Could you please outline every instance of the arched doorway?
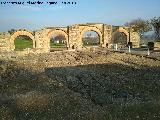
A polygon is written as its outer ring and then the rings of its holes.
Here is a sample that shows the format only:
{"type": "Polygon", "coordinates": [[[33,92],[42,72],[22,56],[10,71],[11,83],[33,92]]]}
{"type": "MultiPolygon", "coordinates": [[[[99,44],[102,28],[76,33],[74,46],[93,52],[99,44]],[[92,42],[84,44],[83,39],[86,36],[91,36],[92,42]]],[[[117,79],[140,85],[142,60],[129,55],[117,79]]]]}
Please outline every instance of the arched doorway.
{"type": "Polygon", "coordinates": [[[57,35],[53,35],[50,40],[50,51],[52,52],[53,51],[62,50],[66,50],[67,49],[67,45],[65,36],[61,34],[55,34],[57,35]]]}
{"type": "Polygon", "coordinates": [[[102,42],[102,34],[100,30],[96,27],[87,27],[83,29],[81,33],[80,40],[82,41],[78,41],[83,45],[81,46],[101,46],[102,42]]]}
{"type": "Polygon", "coordinates": [[[48,36],[48,41],[50,49],[50,52],[62,50],[67,50],[68,48],[68,43],[69,45],[68,40],[68,34],[62,30],[58,30],[60,29],[56,30],[53,30],[49,32],[47,38],[48,36]]]}
{"type": "Polygon", "coordinates": [[[126,45],[127,43],[127,35],[125,33],[121,32],[116,32],[114,36],[114,40],[113,40],[115,44],[119,44],[126,45]]]}
{"type": "Polygon", "coordinates": [[[27,36],[23,35],[19,35],[21,36],[17,36],[14,41],[15,49],[15,51],[21,51],[27,48],[33,48],[33,42],[31,38],[27,36]]]}
{"type": "Polygon", "coordinates": [[[23,50],[27,48],[35,48],[35,40],[33,34],[31,32],[24,30],[20,30],[18,31],[17,31],[12,35],[10,39],[11,45],[11,50],[14,50],[19,51],[23,50]]]}
{"type": "Polygon", "coordinates": [[[99,46],[100,44],[100,37],[98,33],[94,31],[87,31],[83,34],[82,41],[83,46],[99,46]]]}
{"type": "Polygon", "coordinates": [[[112,34],[112,44],[117,44],[119,48],[123,48],[127,47],[127,45],[129,41],[129,34],[127,30],[123,29],[120,29],[116,31],[112,34]]]}

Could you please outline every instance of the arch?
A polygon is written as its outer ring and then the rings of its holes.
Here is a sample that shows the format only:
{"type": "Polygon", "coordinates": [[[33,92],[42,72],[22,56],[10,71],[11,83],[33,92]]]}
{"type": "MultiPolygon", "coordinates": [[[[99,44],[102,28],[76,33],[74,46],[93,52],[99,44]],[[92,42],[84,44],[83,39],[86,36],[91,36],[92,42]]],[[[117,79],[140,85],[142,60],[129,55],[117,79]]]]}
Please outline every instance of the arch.
{"type": "Polygon", "coordinates": [[[102,32],[96,27],[88,27],[84,28],[80,34],[80,38],[81,42],[80,40],[82,46],[82,41],[83,35],[86,33],[84,32],[92,31],[96,32],[99,36],[100,40],[100,46],[102,43],[102,32]]]}
{"type": "Polygon", "coordinates": [[[68,35],[65,31],[58,29],[54,30],[52,30],[47,34],[48,40],[48,45],[50,48],[49,42],[50,44],[50,40],[53,35],[60,35],[58,34],[63,35],[64,35],[64,36],[66,40],[66,45],[68,49],[69,46],[68,35]]]}
{"type": "Polygon", "coordinates": [[[118,30],[112,33],[112,39],[111,43],[114,43],[114,38],[117,33],[124,33],[127,37],[127,44],[129,41],[129,33],[126,29],[122,28],[119,28],[118,30]]]}
{"type": "Polygon", "coordinates": [[[18,30],[20,31],[16,31],[13,35],[12,34],[10,38],[11,46],[11,50],[14,50],[15,48],[14,42],[17,37],[22,35],[23,36],[27,36],[32,39],[33,43],[33,48],[35,48],[35,38],[33,34],[32,33],[32,32],[25,30],[18,30]]]}
{"type": "Polygon", "coordinates": [[[19,30],[21,31],[17,31],[11,36],[10,40],[11,39],[13,42],[18,36],[23,35],[30,37],[33,41],[34,40],[34,36],[31,32],[23,30],[19,30]]]}

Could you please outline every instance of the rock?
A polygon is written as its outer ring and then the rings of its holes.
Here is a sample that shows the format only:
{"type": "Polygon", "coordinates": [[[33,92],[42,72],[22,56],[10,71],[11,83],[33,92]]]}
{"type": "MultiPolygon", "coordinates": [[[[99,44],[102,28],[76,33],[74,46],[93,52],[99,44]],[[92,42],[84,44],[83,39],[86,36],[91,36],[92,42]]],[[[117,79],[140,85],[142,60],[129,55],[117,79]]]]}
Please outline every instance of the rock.
{"type": "Polygon", "coordinates": [[[0,75],[4,74],[7,70],[7,65],[0,65],[0,75]]]}
{"type": "Polygon", "coordinates": [[[6,106],[10,106],[14,103],[13,102],[8,96],[3,96],[5,95],[0,94],[0,106],[4,105],[6,106]]]}

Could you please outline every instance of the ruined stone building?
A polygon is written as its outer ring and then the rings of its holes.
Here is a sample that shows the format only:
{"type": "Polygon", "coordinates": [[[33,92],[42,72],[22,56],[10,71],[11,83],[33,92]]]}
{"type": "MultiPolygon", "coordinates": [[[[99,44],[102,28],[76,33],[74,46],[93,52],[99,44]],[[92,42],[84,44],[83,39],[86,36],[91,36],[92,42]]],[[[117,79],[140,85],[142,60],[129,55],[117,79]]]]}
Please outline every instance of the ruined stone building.
{"type": "Polygon", "coordinates": [[[128,44],[128,42],[132,42],[133,47],[139,47],[140,38],[138,34],[129,28],[127,27],[114,26],[105,24],[97,24],[92,23],[88,24],[78,24],[66,27],[51,27],[42,29],[34,32],[26,30],[18,30],[13,33],[14,34],[9,34],[8,32],[2,33],[0,35],[0,51],[9,51],[7,52],[13,51],[15,50],[15,46],[14,42],[17,37],[21,35],[23,35],[27,36],[31,38],[33,43],[33,48],[29,50],[42,53],[49,52],[50,50],[50,40],[53,35],[57,34],[61,34],[66,37],[65,38],[66,41],[65,42],[68,50],[76,49],[80,50],[84,48],[82,41],[83,36],[85,32],[89,31],[93,31],[97,33],[99,37],[99,47],[111,47],[111,45],[121,43],[128,44]],[[119,41],[115,39],[118,37],[116,37],[118,33],[123,33],[121,34],[125,35],[126,39],[119,41]]]}

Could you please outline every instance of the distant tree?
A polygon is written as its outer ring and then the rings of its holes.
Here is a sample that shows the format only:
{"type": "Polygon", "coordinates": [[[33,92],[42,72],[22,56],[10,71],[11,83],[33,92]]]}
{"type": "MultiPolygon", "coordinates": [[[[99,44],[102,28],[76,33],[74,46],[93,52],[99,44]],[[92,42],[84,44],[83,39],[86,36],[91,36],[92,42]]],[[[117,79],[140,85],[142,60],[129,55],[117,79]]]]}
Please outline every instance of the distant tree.
{"type": "Polygon", "coordinates": [[[65,37],[63,35],[59,35],[54,38],[56,40],[65,40],[65,37]]]}
{"type": "Polygon", "coordinates": [[[36,31],[31,32],[33,33],[34,36],[36,32],[36,31]]]}
{"type": "Polygon", "coordinates": [[[14,29],[10,29],[12,30],[8,30],[8,33],[12,34],[17,30],[14,29]]]}
{"type": "Polygon", "coordinates": [[[148,20],[144,20],[140,18],[133,20],[130,22],[125,24],[125,26],[132,27],[132,29],[136,32],[138,32],[141,37],[145,32],[147,32],[151,30],[151,26],[149,21],[148,20]]]}
{"type": "Polygon", "coordinates": [[[51,38],[51,40],[52,42],[59,41],[59,43],[64,43],[66,39],[64,35],[58,35],[56,36],[51,38]]]}
{"type": "Polygon", "coordinates": [[[93,34],[89,33],[88,32],[87,37],[91,37],[92,35],[93,34]]]}
{"type": "Polygon", "coordinates": [[[17,39],[26,40],[32,40],[29,36],[23,35],[21,35],[17,37],[17,39]]]}
{"type": "Polygon", "coordinates": [[[151,19],[151,24],[154,30],[155,34],[155,39],[159,41],[160,41],[160,17],[155,17],[151,19]]]}

